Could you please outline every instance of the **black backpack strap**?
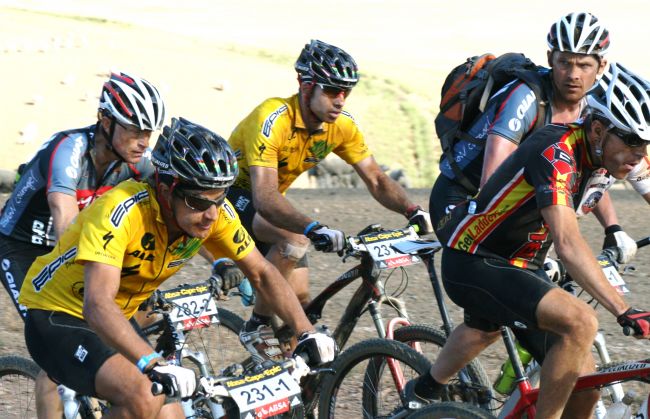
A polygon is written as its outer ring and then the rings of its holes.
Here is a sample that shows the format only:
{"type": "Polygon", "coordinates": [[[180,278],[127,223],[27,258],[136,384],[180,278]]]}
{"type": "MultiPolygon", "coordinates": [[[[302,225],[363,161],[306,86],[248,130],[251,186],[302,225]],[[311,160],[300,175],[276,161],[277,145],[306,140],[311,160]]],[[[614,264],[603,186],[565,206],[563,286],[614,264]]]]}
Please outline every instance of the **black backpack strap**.
{"type": "Polygon", "coordinates": [[[453,146],[455,143],[454,139],[462,139],[475,144],[479,144],[482,143],[464,132],[458,131],[453,135],[449,135],[447,139],[441,139],[441,143],[443,144],[443,152],[446,157],[450,167],[455,175],[454,181],[464,188],[472,196],[476,194],[478,190],[469,180],[455,161],[455,157],[453,153],[453,146]]]}
{"type": "Polygon", "coordinates": [[[552,91],[552,87],[550,79],[550,72],[543,74],[537,71],[527,70],[523,70],[516,73],[516,77],[524,82],[535,94],[537,105],[537,118],[533,130],[536,130],[546,125],[546,118],[550,108],[550,102],[552,91]]]}

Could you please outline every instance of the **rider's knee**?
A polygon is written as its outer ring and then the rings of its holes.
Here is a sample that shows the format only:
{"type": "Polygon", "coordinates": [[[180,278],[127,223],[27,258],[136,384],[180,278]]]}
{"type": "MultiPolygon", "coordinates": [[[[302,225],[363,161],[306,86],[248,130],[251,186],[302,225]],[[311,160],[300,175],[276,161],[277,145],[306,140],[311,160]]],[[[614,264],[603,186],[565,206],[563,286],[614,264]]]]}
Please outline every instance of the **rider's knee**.
{"type": "Polygon", "coordinates": [[[565,334],[576,340],[583,342],[590,347],[598,331],[598,320],[593,310],[580,310],[570,315],[567,320],[566,330],[565,334]]]}
{"type": "Polygon", "coordinates": [[[277,244],[278,250],[281,256],[295,264],[299,261],[304,258],[309,246],[309,240],[301,240],[293,239],[290,241],[282,241],[277,244]]]}

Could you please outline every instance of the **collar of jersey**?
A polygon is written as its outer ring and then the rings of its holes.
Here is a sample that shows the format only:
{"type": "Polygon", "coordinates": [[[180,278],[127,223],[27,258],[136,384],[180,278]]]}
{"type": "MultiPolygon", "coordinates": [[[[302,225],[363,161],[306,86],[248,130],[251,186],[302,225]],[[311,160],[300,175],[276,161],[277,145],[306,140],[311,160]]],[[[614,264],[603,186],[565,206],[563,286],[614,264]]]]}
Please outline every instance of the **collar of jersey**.
{"type": "Polygon", "coordinates": [[[146,187],[149,193],[150,198],[154,198],[155,199],[150,199],[150,203],[152,211],[154,211],[156,221],[162,224],[165,224],[164,220],[162,217],[160,205],[158,201],[157,196],[156,188],[152,186],[145,182],[146,187]]]}
{"type": "MultiPolygon", "coordinates": [[[[294,115],[294,127],[300,129],[307,130],[302,116],[298,94],[296,94],[290,98],[291,104],[290,102],[291,107],[295,110],[294,115]]],[[[321,129],[315,132],[318,133],[323,132],[327,132],[329,124],[327,123],[323,123],[321,129]]]]}

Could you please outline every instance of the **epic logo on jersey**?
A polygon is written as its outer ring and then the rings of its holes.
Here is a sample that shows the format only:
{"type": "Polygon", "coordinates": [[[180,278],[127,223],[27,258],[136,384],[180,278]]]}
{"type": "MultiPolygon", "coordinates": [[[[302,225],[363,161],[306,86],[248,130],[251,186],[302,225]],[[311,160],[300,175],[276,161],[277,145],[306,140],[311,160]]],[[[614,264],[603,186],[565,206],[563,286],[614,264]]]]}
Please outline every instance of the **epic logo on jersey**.
{"type": "Polygon", "coordinates": [[[574,163],[573,158],[566,144],[562,143],[555,143],[545,149],[542,154],[548,162],[549,161],[557,172],[562,175],[568,175],[574,171],[574,163]]]}

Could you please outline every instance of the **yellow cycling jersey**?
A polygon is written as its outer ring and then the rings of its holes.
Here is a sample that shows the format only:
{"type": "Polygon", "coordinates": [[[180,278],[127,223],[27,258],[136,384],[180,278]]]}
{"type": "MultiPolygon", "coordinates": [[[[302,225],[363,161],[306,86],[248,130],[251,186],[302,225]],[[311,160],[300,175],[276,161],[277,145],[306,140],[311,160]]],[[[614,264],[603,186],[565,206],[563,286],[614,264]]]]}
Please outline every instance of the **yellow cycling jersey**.
{"type": "Polygon", "coordinates": [[[183,264],[195,255],[203,244],[216,257],[226,257],[236,260],[242,259],[254,249],[254,243],[227,199],[220,209],[218,219],[212,226],[209,236],[204,240],[183,236],[169,245],[167,230],[155,194],[155,189],[146,183],[128,180],[103,195],[87,208],[80,212],[76,220],[60,238],[53,251],[36,259],[27,274],[20,292],[19,302],[28,308],[58,311],[83,319],[84,263],[89,261],[107,264],[121,269],[121,280],[115,301],[128,319],[133,315],[141,303],[147,299],[160,284],[179,270],[183,264]]]}
{"type": "Polygon", "coordinates": [[[229,139],[229,143],[237,155],[240,171],[235,186],[251,191],[249,166],[257,166],[277,168],[279,192],[284,193],[300,174],[315,166],[332,151],[349,164],[355,164],[371,155],[363,136],[351,115],[344,110],[334,123],[324,123],[322,129],[310,134],[306,128],[300,111],[298,94],[288,98],[272,98],[265,101],[252,111],[235,129],[229,139]]]}

